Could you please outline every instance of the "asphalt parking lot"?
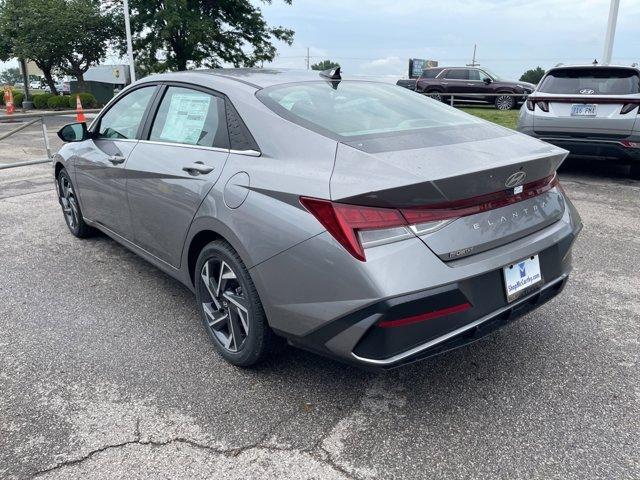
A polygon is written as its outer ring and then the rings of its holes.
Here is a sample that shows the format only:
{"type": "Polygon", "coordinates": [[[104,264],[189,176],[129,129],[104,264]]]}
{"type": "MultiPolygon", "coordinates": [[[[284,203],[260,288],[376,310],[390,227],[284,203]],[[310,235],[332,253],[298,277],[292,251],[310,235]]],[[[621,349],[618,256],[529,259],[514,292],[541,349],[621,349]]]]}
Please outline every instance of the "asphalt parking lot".
{"type": "Polygon", "coordinates": [[[627,181],[625,169],[579,160],[570,162],[560,177],[582,216],[585,227],[574,248],[574,273],[564,293],[538,310],[473,345],[401,369],[383,373],[369,373],[290,348],[264,366],[250,371],[232,367],[217,357],[199,320],[191,292],[105,236],[79,241],[68,233],[53,191],[50,167],[45,164],[0,172],[0,478],[233,478],[396,479],[405,478],[640,478],[640,196],[640,182],[627,181]]]}

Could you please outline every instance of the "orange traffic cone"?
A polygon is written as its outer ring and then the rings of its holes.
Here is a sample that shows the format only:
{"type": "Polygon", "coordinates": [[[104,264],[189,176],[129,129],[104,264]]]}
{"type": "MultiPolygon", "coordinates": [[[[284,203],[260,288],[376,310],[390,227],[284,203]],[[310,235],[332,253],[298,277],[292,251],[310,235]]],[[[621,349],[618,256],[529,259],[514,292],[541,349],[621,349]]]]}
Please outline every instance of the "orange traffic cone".
{"type": "Polygon", "coordinates": [[[86,122],[86,118],[84,114],[83,109],[81,102],[81,100],[79,94],[76,98],[76,118],[77,122],[86,122]]]}
{"type": "Polygon", "coordinates": [[[9,115],[13,114],[14,110],[14,103],[11,87],[5,87],[4,90],[4,100],[6,107],[6,114],[9,115]]]}

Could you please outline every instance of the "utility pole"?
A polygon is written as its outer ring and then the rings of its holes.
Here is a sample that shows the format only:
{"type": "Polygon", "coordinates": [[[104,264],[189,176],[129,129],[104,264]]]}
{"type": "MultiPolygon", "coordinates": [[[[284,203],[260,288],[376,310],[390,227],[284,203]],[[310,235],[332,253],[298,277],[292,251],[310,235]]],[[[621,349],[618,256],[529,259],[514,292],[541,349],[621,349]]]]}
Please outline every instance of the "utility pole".
{"type": "Polygon", "coordinates": [[[309,47],[307,47],[306,60],[306,69],[309,70],[310,68],[310,54],[309,47]]]}
{"type": "Polygon", "coordinates": [[[129,61],[130,79],[131,83],[136,81],[135,69],[133,53],[132,41],[130,24],[128,0],[124,0],[124,9],[125,25],[127,45],[127,52],[129,61]]]}
{"type": "Polygon", "coordinates": [[[476,50],[477,46],[478,45],[474,44],[473,54],[472,63],[466,65],[473,67],[481,65],[475,61],[476,59],[476,50]]]}
{"type": "Polygon", "coordinates": [[[620,0],[611,0],[608,20],[604,46],[604,51],[602,60],[602,64],[606,65],[611,63],[612,52],[614,40],[617,21],[619,5],[620,0]]]}

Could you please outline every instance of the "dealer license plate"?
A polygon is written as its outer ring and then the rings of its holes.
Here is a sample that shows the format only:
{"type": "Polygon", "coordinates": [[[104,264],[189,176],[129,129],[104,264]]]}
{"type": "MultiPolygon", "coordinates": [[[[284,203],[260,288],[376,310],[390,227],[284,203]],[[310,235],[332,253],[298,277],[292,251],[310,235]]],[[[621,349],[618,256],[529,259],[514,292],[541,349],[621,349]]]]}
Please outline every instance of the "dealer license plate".
{"type": "Polygon", "coordinates": [[[503,268],[507,301],[511,302],[538,289],[541,285],[543,281],[541,273],[538,255],[534,255],[525,259],[503,268]]]}

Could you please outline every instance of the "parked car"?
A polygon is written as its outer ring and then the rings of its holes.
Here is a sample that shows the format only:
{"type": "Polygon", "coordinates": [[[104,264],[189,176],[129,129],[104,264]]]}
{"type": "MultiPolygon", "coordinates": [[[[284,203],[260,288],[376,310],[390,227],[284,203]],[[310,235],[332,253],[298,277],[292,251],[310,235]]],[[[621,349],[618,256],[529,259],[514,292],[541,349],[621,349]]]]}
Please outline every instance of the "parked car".
{"type": "Polygon", "coordinates": [[[31,81],[29,84],[29,88],[35,90],[39,89],[42,87],[41,82],[37,81],[31,81]]]}
{"type": "Polygon", "coordinates": [[[56,89],[59,94],[70,94],[70,82],[66,82],[65,81],[61,82],[56,82],[55,85],[56,89]]]}
{"type": "Polygon", "coordinates": [[[321,73],[260,69],[222,69],[154,75],[132,84],[107,105],[88,128],[84,123],[67,124],[58,134],[66,143],[54,158],[58,197],[70,232],[81,239],[99,229],[193,290],[203,324],[218,352],[231,363],[248,367],[265,357],[283,336],[292,344],[359,365],[384,368],[412,362],[470,342],[541,305],[562,291],[571,270],[571,246],[581,227],[580,217],[560,187],[556,171],[567,151],[479,119],[431,99],[386,83],[342,78],[339,69],[321,73]]]}
{"type": "Polygon", "coordinates": [[[526,97],[515,97],[508,94],[530,94],[536,86],[527,82],[502,80],[496,75],[483,68],[467,67],[435,67],[425,69],[416,83],[416,91],[427,94],[437,100],[448,101],[447,93],[463,94],[453,96],[455,100],[470,101],[478,101],[484,103],[494,104],[498,110],[509,110],[523,102],[526,97]],[[485,97],[474,95],[465,96],[464,94],[487,94],[492,96],[485,97]]]}
{"type": "Polygon", "coordinates": [[[640,70],[634,67],[620,66],[579,65],[556,67],[547,72],[520,113],[517,130],[569,150],[572,154],[618,160],[630,164],[632,177],[640,180],[640,70]]]}

